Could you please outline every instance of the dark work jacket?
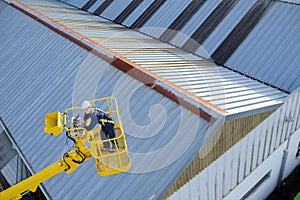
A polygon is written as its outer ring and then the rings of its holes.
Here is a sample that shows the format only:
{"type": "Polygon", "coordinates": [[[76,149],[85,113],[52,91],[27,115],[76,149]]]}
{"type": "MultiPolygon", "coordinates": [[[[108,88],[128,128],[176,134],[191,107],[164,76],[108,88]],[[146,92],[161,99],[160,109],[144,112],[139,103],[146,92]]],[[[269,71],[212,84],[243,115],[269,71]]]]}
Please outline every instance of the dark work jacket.
{"type": "Polygon", "coordinates": [[[107,128],[112,126],[113,128],[113,123],[111,123],[112,119],[109,115],[101,111],[96,108],[93,108],[91,113],[89,114],[85,114],[84,117],[84,128],[88,131],[92,130],[97,124],[98,123],[107,128]],[[102,119],[110,121],[111,122],[103,122],[101,121],[102,119]]]}

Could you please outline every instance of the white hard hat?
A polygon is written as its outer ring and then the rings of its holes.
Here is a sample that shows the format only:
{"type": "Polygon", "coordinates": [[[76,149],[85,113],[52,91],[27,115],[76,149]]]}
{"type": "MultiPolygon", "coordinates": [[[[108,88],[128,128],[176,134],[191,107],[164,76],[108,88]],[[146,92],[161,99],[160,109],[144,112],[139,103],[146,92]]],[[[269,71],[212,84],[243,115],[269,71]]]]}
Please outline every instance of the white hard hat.
{"type": "Polygon", "coordinates": [[[88,101],[83,101],[82,106],[82,108],[83,110],[88,108],[89,107],[93,105],[88,101]]]}

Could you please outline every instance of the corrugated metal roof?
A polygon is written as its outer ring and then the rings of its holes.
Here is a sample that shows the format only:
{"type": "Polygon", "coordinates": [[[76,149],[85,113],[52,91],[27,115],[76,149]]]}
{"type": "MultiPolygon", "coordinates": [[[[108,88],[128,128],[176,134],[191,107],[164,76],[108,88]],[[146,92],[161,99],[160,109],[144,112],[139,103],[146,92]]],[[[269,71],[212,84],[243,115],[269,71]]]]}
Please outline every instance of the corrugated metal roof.
{"type": "MultiPolygon", "coordinates": [[[[210,1],[205,1],[205,2],[189,20],[180,30],[175,30],[178,32],[170,42],[171,43],[177,45],[175,46],[183,47],[183,46],[196,30],[197,29],[199,25],[201,25],[204,21],[213,11],[219,4],[222,1],[218,0],[214,0],[210,1]],[[182,35],[186,36],[184,37],[186,38],[182,39],[182,35]]],[[[162,12],[161,15],[163,14],[162,12]]]]}
{"type": "MultiPolygon", "coordinates": [[[[88,11],[92,13],[96,11],[96,9],[106,0],[97,0],[99,1],[95,1],[94,4],[92,4],[88,11]]],[[[74,5],[72,0],[71,2],[70,0],[70,4],[75,6],[77,7],[79,6],[74,5]]],[[[85,3],[85,1],[80,1],[83,3],[85,3]]]]}
{"type": "Polygon", "coordinates": [[[298,87],[300,86],[300,67],[300,6],[282,3],[275,3],[266,16],[262,19],[225,64],[248,75],[290,92],[294,91],[298,87]]]}
{"type": "MultiPolygon", "coordinates": [[[[104,9],[103,13],[108,13],[104,16],[109,19],[133,28],[140,28],[139,31],[170,43],[204,57],[211,55],[214,60],[220,64],[238,71],[257,80],[273,86],[290,93],[295,89],[300,86],[299,72],[296,68],[299,64],[299,44],[299,31],[300,13],[299,1],[295,0],[279,0],[275,1],[267,0],[262,1],[250,0],[245,2],[234,0],[223,1],[219,0],[204,1],[195,1],[185,0],[181,1],[167,0],[162,2],[161,6],[154,12],[148,8],[153,4],[149,1],[141,3],[130,12],[124,21],[116,20],[115,10],[110,6],[104,9]],[[147,17],[146,21],[140,18],[142,15],[147,17]]],[[[119,13],[127,9],[131,4],[124,5],[120,0],[114,0],[112,3],[119,13]]],[[[75,0],[69,1],[69,3],[75,5],[75,0]]]]}
{"type": "MultiPolygon", "coordinates": [[[[43,184],[53,199],[76,198],[94,199],[99,197],[116,199],[120,198],[153,199],[160,198],[200,149],[204,139],[203,134],[210,123],[191,112],[129,76],[105,62],[91,52],[84,49],[52,31],[41,24],[28,18],[9,7],[0,12],[0,25],[7,26],[7,22],[14,22],[8,29],[12,34],[1,34],[0,40],[5,42],[0,43],[1,54],[0,59],[1,73],[0,77],[2,97],[0,103],[8,106],[0,108],[0,112],[21,149],[27,157],[30,165],[34,171],[38,171],[52,162],[69,148],[64,145],[65,139],[61,136],[57,138],[48,136],[38,137],[42,131],[44,114],[56,110],[61,110],[80,102],[77,98],[91,98],[102,96],[115,95],[119,101],[129,148],[131,152],[132,166],[130,173],[125,173],[109,177],[97,177],[92,161],[84,164],[73,176],[61,174],[43,184]],[[85,85],[90,85],[97,81],[97,85],[90,89],[85,85]],[[17,116],[11,110],[23,111],[17,116]],[[93,79],[85,79],[89,74],[94,74],[93,79]],[[20,124],[24,119],[29,123],[20,124]],[[78,180],[87,184],[79,185],[78,180]],[[115,185],[120,186],[116,190],[115,185]],[[60,149],[56,146],[65,147],[60,149]]],[[[276,108],[285,100],[286,94],[266,85],[253,80],[201,58],[147,36],[100,18],[75,9],[56,1],[37,1],[25,0],[21,1],[41,13],[55,26],[54,20],[63,25],[62,31],[69,31],[77,37],[83,36],[105,47],[141,67],[151,74],[162,78],[152,86],[158,86],[184,96],[186,91],[226,110],[229,119],[236,118],[276,108]],[[173,84],[166,85],[163,80],[169,81],[173,84]]],[[[208,112],[212,112],[213,107],[201,104],[201,108],[208,112]]],[[[88,42],[82,37],[81,41],[88,42]]],[[[112,2],[109,7],[114,7],[112,2]]]]}
{"type": "Polygon", "coordinates": [[[136,9],[132,11],[129,15],[122,23],[127,26],[130,27],[138,18],[155,0],[149,0],[147,1],[142,1],[142,2],[136,9]]]}
{"type": "MultiPolygon", "coordinates": [[[[143,26],[144,27],[160,27],[160,29],[152,29],[152,30],[147,28],[145,31],[147,34],[150,30],[152,36],[159,38],[159,37],[172,22],[187,6],[188,5],[188,1],[176,0],[172,0],[174,1],[166,1],[151,17],[143,26]],[[165,13],[164,18],[164,20],[160,20],[163,19],[160,17],[162,17],[160,13],[165,13]]],[[[143,32],[143,28],[139,30],[143,32]]]]}
{"type": "Polygon", "coordinates": [[[212,55],[217,48],[221,43],[225,39],[238,23],[242,18],[249,10],[253,5],[256,1],[257,0],[250,0],[246,1],[238,1],[236,5],[233,7],[232,11],[228,13],[229,14],[225,16],[220,23],[215,29],[207,38],[202,44],[202,48],[203,48],[210,54],[208,55],[212,55]]]}
{"type": "Polygon", "coordinates": [[[119,2],[113,1],[112,2],[107,8],[107,9],[104,10],[101,15],[104,17],[112,18],[114,19],[123,11],[124,7],[127,7],[130,3],[133,0],[126,0],[122,1],[122,7],[119,6],[119,2]]]}
{"type": "Polygon", "coordinates": [[[226,110],[228,119],[232,119],[273,109],[279,106],[285,98],[286,94],[282,92],[227,69],[216,65],[210,61],[188,53],[171,45],[166,44],[135,31],[130,30],[101,18],[96,19],[95,16],[77,15],[83,11],[78,10],[76,14],[74,10],[51,7],[50,9],[37,3],[30,2],[30,6],[47,16],[82,35],[93,40],[116,53],[141,66],[166,80],[215,105],[222,109],[226,110]]]}
{"type": "MultiPolygon", "coordinates": [[[[166,97],[102,60],[98,57],[69,40],[63,37],[37,21],[0,2],[1,9],[0,16],[0,26],[9,23],[13,34],[0,34],[1,41],[6,41],[0,44],[0,68],[1,72],[0,77],[1,92],[0,111],[2,117],[18,146],[25,156],[34,173],[59,159],[61,155],[69,149],[63,135],[56,137],[43,134],[44,114],[57,110],[63,111],[65,108],[78,105],[83,99],[114,95],[118,100],[130,153],[132,167],[129,172],[107,177],[100,177],[96,175],[95,165],[92,161],[85,163],[72,175],[60,174],[44,182],[44,186],[52,199],[147,199],[159,199],[172,183],[181,173],[201,148],[208,127],[210,122],[203,119],[166,97]]],[[[54,5],[65,7],[61,3],[53,1],[38,2],[46,7],[39,8],[53,10],[54,5]]],[[[62,8],[61,15],[74,19],[62,8]]],[[[60,16],[57,9],[54,9],[56,13],[60,16]]],[[[87,15],[80,15],[83,19],[87,15]]]]}

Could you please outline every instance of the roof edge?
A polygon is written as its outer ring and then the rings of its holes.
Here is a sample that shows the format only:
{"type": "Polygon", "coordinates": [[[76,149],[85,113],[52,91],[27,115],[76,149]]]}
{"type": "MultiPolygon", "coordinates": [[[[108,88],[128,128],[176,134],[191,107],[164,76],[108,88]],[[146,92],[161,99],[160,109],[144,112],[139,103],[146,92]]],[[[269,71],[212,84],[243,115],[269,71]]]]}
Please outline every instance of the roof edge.
{"type": "Polygon", "coordinates": [[[23,3],[16,0],[8,1],[10,0],[3,0],[8,4],[35,20],[49,28],[55,32],[71,41],[90,52],[116,67],[120,70],[124,72],[160,93],[170,99],[186,108],[195,114],[199,115],[202,118],[210,122],[215,120],[213,116],[201,108],[195,105],[180,97],[170,90],[166,88],[161,85],[158,85],[155,83],[160,82],[176,91],[181,93],[185,95],[189,98],[199,103],[205,107],[210,109],[222,115],[226,115],[226,111],[195,95],[190,92],[185,90],[165,79],[149,71],[135,63],[97,43],[89,38],[84,36],[57,22],[39,12],[35,10],[23,3]]]}
{"type": "MultiPolygon", "coordinates": [[[[23,152],[18,145],[8,128],[1,115],[0,116],[0,128],[1,126],[3,130],[12,144],[14,149],[16,150],[18,155],[19,155],[26,167],[30,172],[33,175],[37,173],[37,172],[34,171],[32,166],[31,166],[26,158],[26,157],[23,152]]],[[[42,190],[43,194],[48,198],[46,199],[50,199],[50,196],[48,192],[45,188],[42,182],[38,187],[42,190]]]]}

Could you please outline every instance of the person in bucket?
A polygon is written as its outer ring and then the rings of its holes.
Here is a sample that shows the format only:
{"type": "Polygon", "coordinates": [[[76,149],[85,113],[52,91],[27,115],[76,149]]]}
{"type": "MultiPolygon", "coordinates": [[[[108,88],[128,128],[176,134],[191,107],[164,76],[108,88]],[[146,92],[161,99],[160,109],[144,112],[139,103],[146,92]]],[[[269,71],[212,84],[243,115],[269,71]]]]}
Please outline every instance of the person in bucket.
{"type": "MultiPolygon", "coordinates": [[[[82,108],[85,112],[83,120],[83,127],[88,131],[92,130],[97,124],[101,125],[101,139],[103,140],[112,139],[116,137],[115,131],[114,128],[114,122],[109,114],[108,114],[104,112],[99,109],[92,106],[91,102],[85,100],[82,104],[82,108]]],[[[104,142],[103,144],[104,146],[100,149],[103,151],[115,152],[116,150],[116,146],[117,144],[115,140],[111,140],[111,142],[104,142]]]]}

